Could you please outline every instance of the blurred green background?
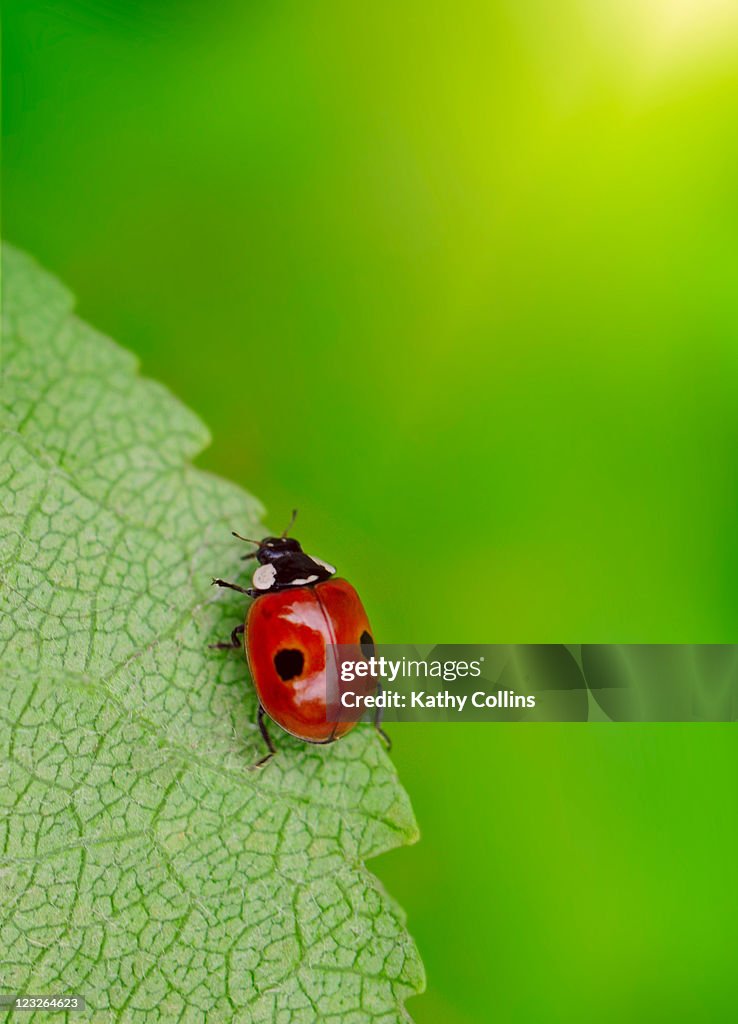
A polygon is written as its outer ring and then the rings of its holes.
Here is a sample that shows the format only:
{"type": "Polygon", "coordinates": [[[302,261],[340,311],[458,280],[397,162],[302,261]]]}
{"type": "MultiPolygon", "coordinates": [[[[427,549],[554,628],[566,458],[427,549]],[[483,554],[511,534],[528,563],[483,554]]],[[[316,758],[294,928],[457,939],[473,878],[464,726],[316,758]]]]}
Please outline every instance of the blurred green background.
{"type": "MultiPolygon", "coordinates": [[[[35,255],[76,290],[82,315],[140,354],[145,373],[166,383],[211,426],[214,442],[199,463],[243,484],[265,502],[274,529],[299,505],[301,539],[359,585],[381,642],[735,642],[738,596],[738,7],[730,0],[492,0],[455,4],[40,2],[10,1],[4,13],[3,234],[35,255]]],[[[728,1021],[738,1000],[736,875],[738,735],[732,726],[465,726],[395,726],[395,759],[420,819],[422,843],[371,863],[406,909],[429,973],[428,993],[408,1007],[418,1024],[619,1021],[728,1021]]]]}

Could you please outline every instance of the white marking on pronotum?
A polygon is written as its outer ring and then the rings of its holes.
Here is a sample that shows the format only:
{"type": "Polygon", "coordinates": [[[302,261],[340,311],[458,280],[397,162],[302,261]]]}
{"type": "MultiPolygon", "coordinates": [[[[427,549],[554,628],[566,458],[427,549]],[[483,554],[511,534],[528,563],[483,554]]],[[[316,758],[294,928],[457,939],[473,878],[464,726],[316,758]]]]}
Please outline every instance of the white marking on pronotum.
{"type": "Polygon", "coordinates": [[[294,579],[291,581],[291,585],[296,586],[307,585],[314,582],[318,579],[318,575],[311,575],[304,579],[294,579]]]}
{"type": "Polygon", "coordinates": [[[331,574],[333,574],[336,572],[336,568],[328,563],[319,558],[313,556],[309,556],[313,562],[322,567],[331,574]]]}
{"type": "Polygon", "coordinates": [[[259,590],[268,590],[272,585],[276,578],[276,568],[272,564],[263,565],[256,569],[253,575],[252,580],[254,587],[259,590]]]}

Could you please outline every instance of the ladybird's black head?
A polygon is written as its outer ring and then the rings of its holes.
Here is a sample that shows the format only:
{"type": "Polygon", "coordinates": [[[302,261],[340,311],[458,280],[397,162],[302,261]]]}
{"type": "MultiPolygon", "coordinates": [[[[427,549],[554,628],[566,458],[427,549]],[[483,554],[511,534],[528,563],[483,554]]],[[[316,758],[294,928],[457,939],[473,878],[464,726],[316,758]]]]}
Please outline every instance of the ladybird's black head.
{"type": "Polygon", "coordinates": [[[276,562],[288,555],[303,552],[299,542],[293,538],[281,537],[266,537],[261,540],[256,555],[258,562],[263,565],[276,562]]]}

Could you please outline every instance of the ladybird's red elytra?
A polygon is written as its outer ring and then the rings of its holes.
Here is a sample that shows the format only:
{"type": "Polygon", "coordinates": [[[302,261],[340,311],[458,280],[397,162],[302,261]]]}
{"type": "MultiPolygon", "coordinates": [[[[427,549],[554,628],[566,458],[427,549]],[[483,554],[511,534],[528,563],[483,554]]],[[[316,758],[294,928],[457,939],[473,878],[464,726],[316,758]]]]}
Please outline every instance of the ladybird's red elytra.
{"type": "Polygon", "coordinates": [[[259,700],[271,719],[288,732],[306,741],[325,743],[341,737],[356,723],[349,721],[337,723],[326,722],[326,644],[359,645],[361,636],[371,636],[371,628],[366,613],[355,589],[346,580],[334,578],[316,584],[265,594],[254,601],[247,614],[245,635],[247,656],[259,700]]]}
{"type": "MultiPolygon", "coordinates": [[[[245,558],[256,558],[259,564],[253,575],[251,589],[214,578],[213,584],[247,594],[254,599],[247,612],[245,624],[234,629],[229,642],[210,645],[215,648],[241,648],[242,639],[259,702],[258,724],[270,752],[253,767],[264,765],[276,752],[264,720],[265,714],[286,731],[307,742],[324,744],[337,740],[353,728],[355,721],[329,722],[327,714],[327,644],[355,645],[358,658],[370,656],[374,648],[372,631],[365,609],[354,587],[344,579],[336,577],[334,567],[305,553],[298,541],[287,536],[295,516],[294,512],[290,526],[281,536],[252,541],[234,533],[236,537],[258,546],[245,558]]],[[[390,741],[382,729],[379,711],[373,724],[389,747],[390,741]]],[[[366,685],[374,692],[377,683],[368,678],[366,685]]]]}

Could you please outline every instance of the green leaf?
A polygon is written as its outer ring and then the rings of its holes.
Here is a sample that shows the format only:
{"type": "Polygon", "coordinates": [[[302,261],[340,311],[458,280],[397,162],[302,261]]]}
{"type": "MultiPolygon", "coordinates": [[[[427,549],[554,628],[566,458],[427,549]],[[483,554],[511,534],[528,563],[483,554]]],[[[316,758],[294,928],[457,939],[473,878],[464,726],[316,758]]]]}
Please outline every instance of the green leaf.
{"type": "Polygon", "coordinates": [[[422,967],[400,911],[364,867],[363,859],[417,838],[409,801],[372,730],[362,727],[330,748],[307,746],[279,732],[280,754],[262,773],[249,770],[264,751],[255,723],[256,704],[242,655],[207,650],[243,617],[245,599],[210,587],[211,576],[243,576],[242,552],[229,531],[259,532],[260,506],[243,491],[188,464],[209,440],[201,423],[158,385],[138,378],[135,358],[73,316],[71,294],[24,255],[5,247],[2,430],[0,434],[0,643],[3,689],[0,734],[0,985],[3,992],[82,995],[101,1021],[383,1022],[408,1021],[402,1001],[423,988],[422,967]]]}

